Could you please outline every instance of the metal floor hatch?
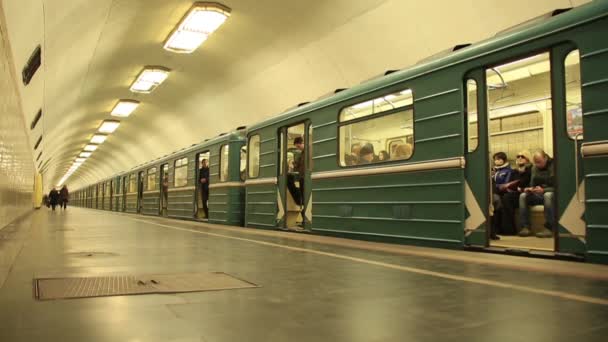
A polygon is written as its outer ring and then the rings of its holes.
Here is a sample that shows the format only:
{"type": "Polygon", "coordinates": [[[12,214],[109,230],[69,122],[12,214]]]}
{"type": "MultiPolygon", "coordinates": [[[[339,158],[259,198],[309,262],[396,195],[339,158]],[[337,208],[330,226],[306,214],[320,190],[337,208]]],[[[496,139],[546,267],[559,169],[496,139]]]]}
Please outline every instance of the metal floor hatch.
{"type": "Polygon", "coordinates": [[[234,289],[254,288],[259,286],[221,272],[204,273],[157,274],[145,275],[116,275],[106,276],[72,277],[34,278],[34,290],[36,299],[43,300],[82,298],[109,296],[174,293],[212,291],[234,289]]]}

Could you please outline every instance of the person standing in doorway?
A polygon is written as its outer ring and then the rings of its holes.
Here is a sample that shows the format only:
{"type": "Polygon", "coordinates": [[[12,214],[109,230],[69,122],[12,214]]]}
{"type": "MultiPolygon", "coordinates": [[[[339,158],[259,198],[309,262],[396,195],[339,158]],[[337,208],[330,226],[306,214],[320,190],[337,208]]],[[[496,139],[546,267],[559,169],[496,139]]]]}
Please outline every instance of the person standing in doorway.
{"type": "Polygon", "coordinates": [[[59,203],[61,208],[65,210],[66,208],[67,210],[67,204],[69,200],[69,193],[68,189],[66,185],[65,186],[64,184],[59,193],[60,195],[59,197],[60,203],[59,203]]]}
{"type": "Polygon", "coordinates": [[[305,148],[304,139],[301,137],[296,137],[294,140],[294,147],[300,151],[298,158],[295,161],[294,169],[297,173],[298,180],[299,184],[299,203],[302,208],[302,218],[305,222],[305,212],[304,208],[305,204],[305,168],[306,170],[305,161],[305,148]]]}
{"type": "Polygon", "coordinates": [[[55,209],[59,201],[60,197],[60,193],[54,188],[50,191],[49,195],[49,199],[52,210],[55,211],[55,209]]]}
{"type": "Polygon", "coordinates": [[[169,180],[168,175],[165,174],[163,177],[162,184],[162,196],[161,201],[162,199],[162,204],[161,209],[163,209],[163,210],[167,208],[168,196],[169,180]]]}
{"type": "Polygon", "coordinates": [[[209,192],[209,171],[208,162],[206,158],[201,161],[201,166],[199,170],[199,183],[201,195],[203,210],[205,214],[205,218],[209,218],[208,204],[209,192]]]}

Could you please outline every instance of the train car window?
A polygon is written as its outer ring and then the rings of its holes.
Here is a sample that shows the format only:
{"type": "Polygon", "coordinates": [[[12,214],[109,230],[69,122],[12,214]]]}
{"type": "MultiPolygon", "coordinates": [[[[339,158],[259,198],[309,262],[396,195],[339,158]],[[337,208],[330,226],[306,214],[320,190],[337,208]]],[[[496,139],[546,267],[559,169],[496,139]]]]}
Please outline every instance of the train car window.
{"type": "Polygon", "coordinates": [[[179,159],[175,161],[174,166],[174,187],[183,187],[187,185],[188,158],[186,156],[185,158],[179,159]]]}
{"type": "Polygon", "coordinates": [[[157,170],[156,167],[154,167],[147,170],[147,185],[146,189],[147,191],[151,191],[156,190],[156,174],[157,170]]]}
{"type": "Polygon", "coordinates": [[[580,63],[580,57],[579,50],[574,50],[568,54],[565,60],[566,114],[568,136],[571,138],[583,139],[583,118],[581,86],[580,63]]]}
{"type": "Polygon", "coordinates": [[[220,150],[220,166],[219,164],[220,171],[219,169],[220,177],[220,182],[226,182],[229,178],[229,145],[223,145],[220,150]]]}
{"type": "Polygon", "coordinates": [[[136,193],[137,191],[137,175],[135,174],[133,174],[129,176],[129,187],[128,192],[131,193],[136,193]]]}
{"type": "Polygon", "coordinates": [[[466,110],[468,142],[468,152],[472,152],[476,150],[478,145],[478,121],[477,117],[478,99],[477,82],[472,79],[468,79],[466,83],[467,90],[466,105],[466,110]]]}
{"type": "Polygon", "coordinates": [[[248,151],[248,178],[257,178],[259,175],[260,163],[259,165],[260,159],[260,135],[254,135],[249,138],[248,151]]]}
{"type": "Polygon", "coordinates": [[[404,90],[383,96],[347,107],[341,110],[339,119],[340,123],[352,120],[360,119],[364,117],[381,113],[412,105],[413,103],[413,95],[411,89],[404,89],[404,90]]]}
{"type": "Polygon", "coordinates": [[[411,90],[408,89],[346,108],[340,113],[339,143],[340,166],[352,166],[407,160],[413,155],[414,144],[413,99],[411,90]]]}
{"type": "Polygon", "coordinates": [[[247,159],[247,148],[246,146],[242,146],[240,150],[240,177],[241,181],[245,181],[246,177],[247,159]]]}

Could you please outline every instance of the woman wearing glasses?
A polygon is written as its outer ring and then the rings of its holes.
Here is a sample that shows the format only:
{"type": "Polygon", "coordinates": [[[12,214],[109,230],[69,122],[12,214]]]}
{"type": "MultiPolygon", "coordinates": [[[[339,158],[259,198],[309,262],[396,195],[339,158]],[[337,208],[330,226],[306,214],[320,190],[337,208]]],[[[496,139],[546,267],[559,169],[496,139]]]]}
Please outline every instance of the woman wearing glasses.
{"type": "Polygon", "coordinates": [[[524,188],[528,187],[530,183],[532,166],[531,161],[531,155],[529,151],[525,150],[519,152],[516,158],[516,165],[512,177],[512,181],[507,184],[503,185],[505,193],[502,198],[502,233],[506,235],[516,235],[516,226],[514,220],[515,214],[515,210],[519,205],[519,197],[524,188]]]}

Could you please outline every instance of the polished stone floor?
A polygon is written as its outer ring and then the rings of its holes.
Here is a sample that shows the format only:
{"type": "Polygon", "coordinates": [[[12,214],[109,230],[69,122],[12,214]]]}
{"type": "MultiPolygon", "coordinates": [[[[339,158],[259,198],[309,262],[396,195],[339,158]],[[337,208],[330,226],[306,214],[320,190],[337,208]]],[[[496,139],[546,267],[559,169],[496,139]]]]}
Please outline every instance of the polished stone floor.
{"type": "Polygon", "coordinates": [[[197,223],[71,208],[64,212],[41,209],[0,231],[0,341],[127,341],[131,342],[176,341],[532,341],[605,341],[608,334],[608,267],[483,253],[433,250],[410,247],[357,242],[292,233],[259,231],[240,228],[225,228],[197,223]],[[94,275],[223,271],[256,284],[259,288],[167,295],[144,295],[46,301],[36,301],[33,296],[32,278],[62,275],[94,275]],[[82,252],[102,254],[86,257],[82,252]]]}

